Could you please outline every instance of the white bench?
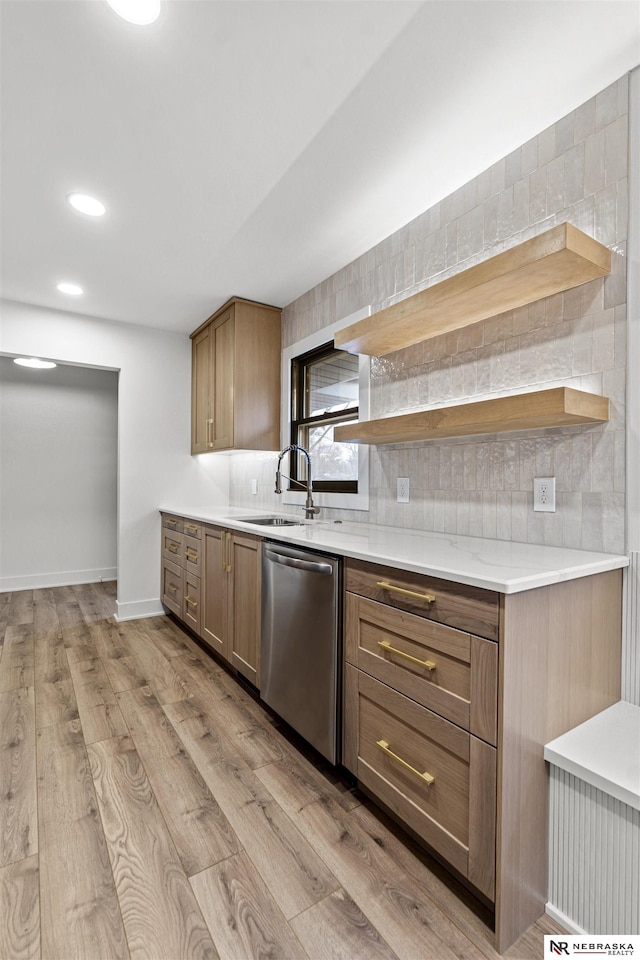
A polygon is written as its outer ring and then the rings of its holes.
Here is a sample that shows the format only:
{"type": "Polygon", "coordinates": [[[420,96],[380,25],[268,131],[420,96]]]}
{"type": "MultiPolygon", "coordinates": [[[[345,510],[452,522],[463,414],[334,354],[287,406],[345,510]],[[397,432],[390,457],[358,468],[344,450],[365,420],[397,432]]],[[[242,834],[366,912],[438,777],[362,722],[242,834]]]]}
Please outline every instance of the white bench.
{"type": "Polygon", "coordinates": [[[640,934],[640,707],[621,701],[546,745],[544,755],[550,766],[549,888],[546,912],[573,934],[640,934]]]}

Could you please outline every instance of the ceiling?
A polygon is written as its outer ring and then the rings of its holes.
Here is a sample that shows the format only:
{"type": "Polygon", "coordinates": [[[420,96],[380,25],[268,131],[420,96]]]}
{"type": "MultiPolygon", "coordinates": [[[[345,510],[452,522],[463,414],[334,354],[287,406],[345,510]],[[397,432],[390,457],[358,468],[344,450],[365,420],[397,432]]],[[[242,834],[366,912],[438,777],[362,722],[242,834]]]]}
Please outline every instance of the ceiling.
{"type": "Polygon", "coordinates": [[[157,23],[139,28],[120,20],[103,0],[1,0],[1,291],[4,298],[102,318],[190,332],[233,294],[283,307],[525,141],[640,63],[639,0],[428,0],[419,3],[402,0],[167,0],[157,23]],[[97,195],[107,206],[107,215],[97,221],[75,213],[64,200],[73,190],[97,195]],[[81,284],[84,296],[72,299],[55,290],[61,279],[81,284]]]}

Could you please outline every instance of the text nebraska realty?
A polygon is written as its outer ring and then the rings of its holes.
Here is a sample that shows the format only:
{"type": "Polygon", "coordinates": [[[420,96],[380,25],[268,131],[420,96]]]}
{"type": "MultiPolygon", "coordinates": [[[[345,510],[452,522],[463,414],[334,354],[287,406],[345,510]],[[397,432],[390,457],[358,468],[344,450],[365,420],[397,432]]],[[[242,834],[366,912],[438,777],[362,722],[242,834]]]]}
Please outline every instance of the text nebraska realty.
{"type": "MultiPolygon", "coordinates": [[[[634,948],[632,943],[616,942],[586,942],[582,943],[573,941],[571,945],[571,955],[586,954],[602,954],[611,956],[634,955],[634,948]]],[[[558,955],[569,955],[568,942],[551,940],[551,951],[558,955]]]]}

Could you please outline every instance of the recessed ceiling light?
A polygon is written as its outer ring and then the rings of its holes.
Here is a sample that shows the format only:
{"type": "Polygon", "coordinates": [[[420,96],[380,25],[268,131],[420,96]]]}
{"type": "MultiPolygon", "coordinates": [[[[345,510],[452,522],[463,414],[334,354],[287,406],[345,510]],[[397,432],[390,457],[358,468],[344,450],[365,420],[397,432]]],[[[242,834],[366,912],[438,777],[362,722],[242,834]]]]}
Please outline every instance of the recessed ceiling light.
{"type": "Polygon", "coordinates": [[[108,5],[121,17],[129,22],[138,25],[149,25],[159,17],[161,6],[160,0],[107,0],[108,5]]]}
{"type": "Polygon", "coordinates": [[[83,291],[82,287],[76,284],[68,282],[61,282],[57,284],[57,289],[61,292],[67,295],[74,296],[78,296],[82,295],[83,291]]]}
{"type": "Polygon", "coordinates": [[[67,200],[72,207],[79,212],[94,217],[104,216],[106,207],[97,199],[88,195],[80,193],[72,193],[67,196],[67,200]]]}
{"type": "Polygon", "coordinates": [[[39,369],[46,369],[53,368],[57,366],[55,362],[43,360],[38,358],[30,357],[32,358],[23,357],[14,358],[14,363],[22,366],[39,369]]]}

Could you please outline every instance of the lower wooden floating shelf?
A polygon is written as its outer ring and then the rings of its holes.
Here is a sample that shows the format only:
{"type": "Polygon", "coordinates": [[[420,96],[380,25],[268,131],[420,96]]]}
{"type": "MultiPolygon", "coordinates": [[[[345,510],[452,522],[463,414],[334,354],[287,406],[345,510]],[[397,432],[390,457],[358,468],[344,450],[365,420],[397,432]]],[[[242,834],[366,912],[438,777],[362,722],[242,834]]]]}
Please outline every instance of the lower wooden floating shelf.
{"type": "Polygon", "coordinates": [[[607,422],[609,418],[609,398],[566,387],[549,389],[425,410],[382,419],[345,424],[334,429],[334,441],[371,444],[398,443],[461,436],[570,425],[607,422]]]}

